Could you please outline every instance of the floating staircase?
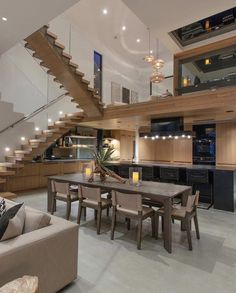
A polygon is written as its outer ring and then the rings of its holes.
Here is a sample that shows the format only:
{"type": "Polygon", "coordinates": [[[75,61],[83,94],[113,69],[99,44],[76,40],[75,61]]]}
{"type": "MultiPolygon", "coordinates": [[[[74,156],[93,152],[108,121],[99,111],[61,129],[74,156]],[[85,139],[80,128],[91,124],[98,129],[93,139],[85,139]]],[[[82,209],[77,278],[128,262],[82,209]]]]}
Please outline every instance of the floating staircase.
{"type": "Polygon", "coordinates": [[[20,149],[14,150],[13,154],[5,157],[5,162],[0,163],[0,191],[4,191],[4,184],[6,183],[9,176],[13,176],[19,173],[22,168],[24,168],[24,165],[31,162],[35,157],[40,156],[57,140],[81,122],[85,116],[83,112],[79,112],[71,114],[67,114],[54,123],[54,125],[49,126],[47,130],[44,130],[40,133],[35,135],[35,138],[29,139],[27,143],[22,144],[20,149]]]}
{"type": "Polygon", "coordinates": [[[47,69],[49,74],[55,76],[54,81],[60,83],[61,87],[68,91],[69,95],[73,98],[73,102],[77,103],[79,108],[83,109],[85,116],[96,118],[103,116],[103,104],[100,97],[96,95],[93,88],[89,86],[90,82],[84,79],[84,74],[78,70],[78,65],[71,61],[72,56],[65,52],[65,46],[61,44],[57,41],[57,36],[48,30],[49,26],[44,26],[25,39],[26,42],[25,47],[33,52],[32,56],[42,61],[39,64],[47,69]]]}

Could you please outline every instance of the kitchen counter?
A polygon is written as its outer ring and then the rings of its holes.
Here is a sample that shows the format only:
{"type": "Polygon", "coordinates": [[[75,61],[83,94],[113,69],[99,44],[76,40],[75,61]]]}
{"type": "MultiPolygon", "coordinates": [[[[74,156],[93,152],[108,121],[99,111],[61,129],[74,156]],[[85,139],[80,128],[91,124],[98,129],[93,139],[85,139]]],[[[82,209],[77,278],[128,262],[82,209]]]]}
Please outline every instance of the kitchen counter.
{"type": "Polygon", "coordinates": [[[162,167],[167,167],[192,169],[197,169],[216,170],[235,171],[236,171],[236,166],[224,166],[202,165],[198,165],[179,163],[169,163],[154,161],[141,161],[137,163],[136,163],[129,161],[112,161],[108,163],[110,164],[109,165],[134,165],[149,167],[155,167],[153,166],[162,167]]]}

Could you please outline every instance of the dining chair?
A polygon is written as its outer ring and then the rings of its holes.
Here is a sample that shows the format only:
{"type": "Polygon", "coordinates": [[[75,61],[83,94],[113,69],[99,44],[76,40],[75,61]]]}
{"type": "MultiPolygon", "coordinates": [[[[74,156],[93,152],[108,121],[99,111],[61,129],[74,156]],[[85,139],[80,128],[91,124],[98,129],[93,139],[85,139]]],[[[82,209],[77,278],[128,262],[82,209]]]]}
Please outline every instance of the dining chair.
{"type": "Polygon", "coordinates": [[[111,207],[111,200],[108,198],[102,198],[102,194],[100,188],[89,187],[81,185],[79,185],[79,193],[78,191],[79,197],[79,203],[78,214],[77,223],[80,224],[82,209],[90,208],[95,210],[95,219],[97,222],[97,234],[100,234],[101,224],[101,220],[102,210],[106,209],[106,210],[111,207]]]}
{"type": "MultiPolygon", "coordinates": [[[[193,218],[194,220],[196,235],[197,239],[200,239],[200,235],[198,221],[197,212],[197,208],[199,200],[199,191],[196,191],[195,195],[189,195],[188,197],[186,206],[182,206],[178,207],[173,206],[172,209],[171,216],[173,220],[177,220],[181,221],[181,222],[186,229],[189,248],[189,250],[192,250],[191,223],[193,218]]],[[[159,217],[161,216],[162,220],[162,224],[163,224],[164,218],[164,213],[165,211],[163,207],[156,211],[157,215],[157,222],[156,226],[157,230],[156,233],[158,238],[159,217]]],[[[164,225],[161,226],[164,227],[164,225]]]]}
{"type": "Polygon", "coordinates": [[[58,181],[53,180],[52,183],[52,190],[53,194],[52,199],[52,207],[51,214],[53,214],[56,208],[56,200],[58,200],[66,202],[67,204],[66,219],[69,220],[71,212],[71,203],[79,200],[78,193],[78,192],[70,190],[70,186],[69,183],[58,182],[58,181]]]}
{"type": "Polygon", "coordinates": [[[112,191],[112,219],[111,236],[111,240],[114,240],[114,235],[116,223],[116,219],[117,215],[121,215],[128,219],[128,229],[130,229],[130,220],[132,219],[138,221],[137,248],[141,249],[142,226],[142,221],[149,217],[151,218],[152,226],[152,237],[156,237],[155,230],[155,212],[152,208],[146,207],[142,205],[142,196],[139,194],[128,194],[115,191],[112,191]]]}

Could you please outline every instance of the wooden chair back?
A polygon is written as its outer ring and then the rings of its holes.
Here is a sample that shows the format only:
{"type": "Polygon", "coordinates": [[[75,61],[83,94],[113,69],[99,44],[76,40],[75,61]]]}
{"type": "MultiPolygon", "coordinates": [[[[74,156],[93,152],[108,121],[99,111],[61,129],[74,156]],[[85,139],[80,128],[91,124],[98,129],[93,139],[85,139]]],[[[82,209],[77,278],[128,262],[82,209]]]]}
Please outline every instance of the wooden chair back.
{"type": "Polygon", "coordinates": [[[112,191],[112,205],[118,207],[122,208],[136,212],[141,212],[142,210],[142,196],[139,194],[128,194],[115,191],[112,191]]]}
{"type": "Polygon", "coordinates": [[[52,183],[52,191],[60,194],[68,195],[69,193],[69,183],[58,182],[58,181],[53,180],[52,183]]]}
{"type": "Polygon", "coordinates": [[[199,195],[200,195],[199,191],[196,191],[195,195],[189,195],[187,201],[186,207],[186,211],[190,213],[197,208],[197,206],[199,202],[199,195]]]}
{"type": "Polygon", "coordinates": [[[99,188],[89,187],[81,185],[80,185],[78,189],[79,191],[79,198],[82,199],[86,199],[100,203],[101,201],[101,189],[99,188]]]}

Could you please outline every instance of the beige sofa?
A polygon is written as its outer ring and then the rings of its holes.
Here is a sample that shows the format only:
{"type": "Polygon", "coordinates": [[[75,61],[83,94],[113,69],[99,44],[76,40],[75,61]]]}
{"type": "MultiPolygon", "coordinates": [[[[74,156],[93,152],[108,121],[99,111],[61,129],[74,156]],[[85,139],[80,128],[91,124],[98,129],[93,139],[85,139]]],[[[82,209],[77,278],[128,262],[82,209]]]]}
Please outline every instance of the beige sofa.
{"type": "MultiPolygon", "coordinates": [[[[58,291],[77,278],[78,248],[78,225],[52,215],[51,221],[49,226],[19,236],[10,240],[0,242],[0,287],[6,283],[24,275],[38,276],[39,280],[39,292],[46,293],[53,293],[58,291]]],[[[25,211],[32,209],[28,207],[25,207],[25,211]]]]}

